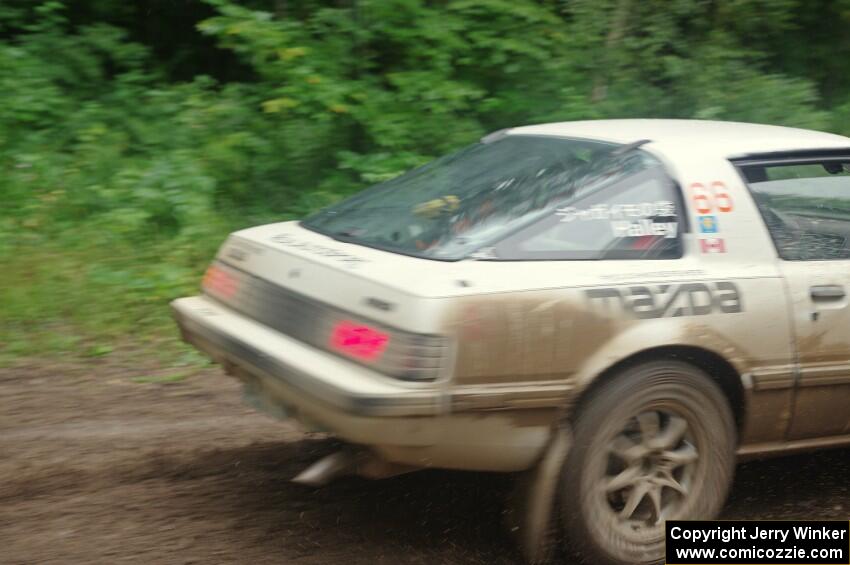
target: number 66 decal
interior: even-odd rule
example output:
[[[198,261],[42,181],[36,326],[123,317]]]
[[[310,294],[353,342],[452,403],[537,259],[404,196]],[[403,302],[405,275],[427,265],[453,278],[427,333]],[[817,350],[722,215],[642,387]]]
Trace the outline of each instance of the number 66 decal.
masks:
[[[703,214],[708,214],[715,210],[722,212],[731,212],[733,209],[733,201],[727,190],[726,185],[720,181],[715,181],[710,184],[710,189],[701,183],[692,183],[690,186],[691,196],[698,213]]]

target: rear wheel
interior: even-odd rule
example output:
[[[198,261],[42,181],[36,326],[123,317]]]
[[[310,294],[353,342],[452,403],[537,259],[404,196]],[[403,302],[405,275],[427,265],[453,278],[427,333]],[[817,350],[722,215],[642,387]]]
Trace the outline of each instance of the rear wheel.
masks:
[[[568,546],[589,563],[656,563],[664,559],[664,521],[679,519],[711,519],[717,515],[724,503],[734,470],[735,430],[732,412],[723,393],[707,374],[693,366],[675,361],[655,361],[632,367],[602,385],[581,406],[574,424],[574,444],[564,465],[560,493],[560,505]]]

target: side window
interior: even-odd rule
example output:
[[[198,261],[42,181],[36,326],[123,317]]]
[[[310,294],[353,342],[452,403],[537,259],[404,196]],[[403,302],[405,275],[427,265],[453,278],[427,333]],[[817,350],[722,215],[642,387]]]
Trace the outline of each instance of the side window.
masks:
[[[511,260],[583,260],[616,259],[672,259],[681,257],[681,241],[680,234],[683,229],[678,189],[660,166],[650,168],[557,208],[547,217],[505,239],[493,249],[497,258]]]
[[[820,160],[793,161],[749,164],[739,166],[782,259],[793,261],[808,261],[850,259],[850,156],[843,158],[827,158]]]

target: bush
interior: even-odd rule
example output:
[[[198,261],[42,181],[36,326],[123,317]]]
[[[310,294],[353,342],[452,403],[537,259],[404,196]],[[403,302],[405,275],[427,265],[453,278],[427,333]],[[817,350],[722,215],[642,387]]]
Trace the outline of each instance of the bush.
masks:
[[[829,128],[849,134],[850,101],[828,112],[818,94],[822,84],[802,74],[786,74],[776,60],[783,53],[791,69],[800,69],[800,57],[782,42],[791,34],[808,37],[795,21],[819,27],[819,19],[798,19],[802,4],[795,2],[707,3],[696,0],[633,2],[626,0],[577,0],[567,3],[544,0],[361,0],[343,3],[212,0],[186,3],[187,13],[198,14],[197,30],[183,29],[180,41],[167,35],[177,27],[168,2],[153,0],[142,7],[116,0],[8,1],[0,7],[0,272],[6,273],[0,289],[0,343],[57,343],[69,347],[58,335],[115,336],[131,328],[157,333],[168,327],[166,301],[193,290],[205,263],[226,233],[234,227],[300,216],[375,182],[386,179],[497,129],[522,123],[589,118],[651,116],[729,119]],[[832,99],[848,100],[847,83],[829,78]],[[847,52],[849,43],[826,38],[830,54]],[[148,27],[164,30],[154,43],[142,44]],[[840,2],[823,0],[841,18]],[[45,341],[20,337],[50,335]]]

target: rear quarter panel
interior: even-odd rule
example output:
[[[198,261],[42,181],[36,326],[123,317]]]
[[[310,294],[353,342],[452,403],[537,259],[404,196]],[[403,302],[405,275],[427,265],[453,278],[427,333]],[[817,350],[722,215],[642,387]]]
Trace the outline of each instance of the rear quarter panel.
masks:
[[[559,382],[571,385],[561,391],[564,401],[574,400],[602,373],[619,362],[648,349],[674,345],[698,347],[716,353],[729,361],[741,376],[746,404],[741,443],[781,440],[788,423],[793,381],[793,349],[785,287],[777,268],[773,246],[750,197],[734,169],[725,159],[680,155],[674,164],[668,159],[668,168],[682,187],[690,230],[684,237],[684,257],[675,260],[589,261],[467,262],[465,277],[470,281],[469,295],[447,299],[443,330],[457,339],[454,387],[517,384],[537,387]],[[700,239],[722,239],[724,252],[705,253]],[[717,233],[701,233],[700,216],[714,216]],[[723,188],[722,211],[710,187]],[[708,193],[708,205],[700,195]]]

